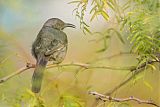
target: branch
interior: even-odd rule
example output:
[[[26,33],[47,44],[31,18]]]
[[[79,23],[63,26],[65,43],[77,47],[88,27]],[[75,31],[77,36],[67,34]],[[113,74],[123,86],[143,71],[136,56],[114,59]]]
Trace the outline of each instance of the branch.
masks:
[[[60,67],[71,66],[75,66],[83,68],[86,70],[87,69],[96,69],[94,68],[100,69],[104,69],[119,70],[129,70],[133,68],[134,67],[125,67],[121,68],[123,67],[118,67],[104,66],[92,66],[88,64],[80,63],[69,63],[67,64],[59,64],[61,65],[53,64],[47,65],[46,69],[47,68],[48,69],[56,67]],[[27,63],[25,67],[23,67],[18,70],[7,76],[2,78],[1,80],[0,78],[0,83],[2,83],[19,74],[29,69],[34,68],[35,68],[35,64]]]
[[[119,70],[130,70],[132,71],[143,68],[147,65],[145,64],[147,63],[143,64],[137,68],[133,66],[129,67],[119,67],[103,66],[91,66],[90,64],[78,63],[70,63],[66,64],[62,64],[58,65],[55,64],[51,64],[46,67],[47,69],[57,67],[71,66],[75,66],[83,68],[86,70],[87,69],[104,69]],[[1,80],[0,78],[0,83],[2,83],[19,74],[29,69],[34,68],[35,68],[35,64],[27,63],[25,67],[23,67],[18,70],[7,76],[2,78]],[[129,81],[134,77],[132,75],[131,77],[119,85],[113,89],[110,93],[111,94],[114,92]],[[149,62],[148,63],[148,64],[152,64],[153,62],[157,62],[155,61],[151,61]],[[139,73],[138,71],[137,73]]]
[[[149,61],[146,63],[144,63],[138,67],[134,67],[129,70],[132,72],[134,72],[133,75],[132,75],[127,79],[113,88],[113,89],[108,92],[105,93],[105,95],[111,95],[112,94],[120,88],[126,84],[131,80],[137,75],[143,71],[143,70],[147,65],[148,64],[152,64],[156,62],[160,62],[158,61]]]
[[[107,101],[118,102],[134,101],[140,104],[145,104],[152,105],[158,107],[160,107],[160,106],[155,103],[151,100],[142,100],[133,96],[132,96],[128,98],[117,98],[109,96],[104,95],[93,91],[90,91],[89,94],[94,96],[99,99],[105,102]]]
[[[7,76],[2,78],[1,80],[0,78],[0,83],[2,83],[17,75],[29,69],[34,68],[35,68],[35,65],[33,64],[27,63],[25,67],[23,67],[18,70]]]
[[[143,70],[147,65],[148,64],[152,64],[156,62],[160,62],[158,61],[149,61],[147,62],[142,64],[138,67],[134,67],[129,70],[132,72],[134,72],[133,75],[132,75],[127,79],[119,84],[109,91],[104,94],[107,95],[111,95],[123,86],[127,84],[129,81],[130,83],[130,79],[131,80],[137,75],[143,71]],[[93,102],[92,107],[96,107],[98,105],[99,101],[99,99],[97,99]]]

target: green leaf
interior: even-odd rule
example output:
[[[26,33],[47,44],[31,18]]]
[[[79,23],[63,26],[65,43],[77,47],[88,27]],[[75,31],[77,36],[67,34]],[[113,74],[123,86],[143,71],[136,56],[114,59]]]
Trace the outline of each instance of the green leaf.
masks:
[[[101,49],[95,52],[97,52],[97,53],[106,51],[108,47],[107,45],[107,41],[108,37],[107,35],[106,38],[102,39],[104,40],[104,47]]]
[[[125,43],[125,42],[122,37],[122,36],[118,31],[114,30],[118,37],[121,41],[124,45]]]
[[[84,27],[84,30],[90,34],[92,34],[92,32],[86,27]]]
[[[152,68],[152,70],[156,70],[156,67],[155,66],[151,64],[148,64],[146,65]]]
[[[78,0],[76,1],[72,1],[67,4],[79,3],[82,1]]]
[[[159,59],[157,55],[151,54],[151,56],[154,60],[159,61]]]
[[[133,80],[133,84],[137,83],[136,82],[144,77],[144,75],[140,74],[142,75],[139,75],[135,76]]]
[[[103,48],[97,51],[96,52],[98,53],[106,51],[106,48]]]
[[[33,97],[35,97],[35,95],[31,90],[27,89],[26,92]]]
[[[130,43],[132,43],[137,40],[140,40],[142,37],[140,35],[141,32],[138,32],[134,35],[133,36],[130,41]]]
[[[101,13],[99,11],[95,11],[90,20],[91,21],[98,15]]]
[[[132,0],[128,0],[122,7],[123,7],[123,11],[129,8],[130,7],[129,3],[130,5],[131,1]]]
[[[92,5],[95,3],[95,0],[92,0],[91,6]]]
[[[109,17],[109,16],[106,12],[102,11],[101,10],[101,14],[106,21],[108,21]]]
[[[91,15],[93,11],[96,11],[97,5],[96,5],[91,9],[90,13]]]
[[[125,7],[124,6],[123,11],[124,11],[128,9],[129,7],[130,9],[130,5],[129,5]]]
[[[63,96],[64,107],[84,107],[84,102],[80,99],[76,97],[72,96]]]
[[[121,32],[122,31],[127,23],[127,19],[124,19],[120,28]]]
[[[87,27],[90,27],[87,23],[83,21],[82,23]]]
[[[147,88],[148,87],[152,92],[153,88],[147,81],[143,81],[143,82]]]
[[[113,5],[111,3],[107,2],[107,4],[111,9],[115,11],[115,9]]]
[[[75,8],[72,12],[72,16],[76,10],[77,12],[78,10],[78,8]]]

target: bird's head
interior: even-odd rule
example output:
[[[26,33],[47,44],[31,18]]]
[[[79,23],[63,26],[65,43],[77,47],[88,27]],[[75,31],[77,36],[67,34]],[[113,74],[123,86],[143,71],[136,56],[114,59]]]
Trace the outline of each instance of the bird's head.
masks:
[[[72,24],[63,22],[63,21],[57,18],[50,18],[52,19],[48,19],[45,23],[44,26],[46,26],[51,27],[55,29],[62,30],[67,27],[70,27],[75,28],[76,26]]]

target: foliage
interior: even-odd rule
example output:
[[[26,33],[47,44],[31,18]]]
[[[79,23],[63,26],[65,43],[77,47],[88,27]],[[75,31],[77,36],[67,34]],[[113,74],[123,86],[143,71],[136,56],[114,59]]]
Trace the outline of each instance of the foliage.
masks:
[[[103,43],[102,48],[97,50],[97,53],[100,57],[102,52],[106,52],[109,46],[109,42],[113,36],[117,37],[123,45],[129,45],[131,53],[138,55],[137,60],[138,60],[137,69],[142,63],[147,65],[144,69],[145,73],[140,75],[136,75],[132,81],[133,84],[140,80],[144,80],[142,82],[146,87],[152,91],[155,89],[150,82],[145,79],[145,74],[148,68],[151,68],[148,70],[157,70],[157,66],[153,64],[148,63],[148,61],[159,60],[160,44],[160,26],[159,15],[160,17],[159,5],[160,5],[158,0],[78,0],[72,1],[68,3],[76,6],[73,12],[80,24],[80,28],[81,28],[84,34],[96,35],[97,37],[96,43]],[[55,93],[52,95],[45,95],[52,98],[49,98],[55,100],[59,103],[58,107],[84,107],[88,106],[87,104],[92,98],[90,97],[87,99],[80,97],[82,93],[86,92],[86,87],[91,87],[95,89],[94,84],[101,90],[101,84],[105,86],[105,90],[107,86],[99,82],[99,77],[96,74],[95,84],[92,79],[90,82],[91,73],[94,69],[87,70],[89,75],[87,75],[87,72],[78,73],[81,74],[75,77],[75,73],[69,72],[62,74],[65,76],[58,77],[62,72],[56,74],[57,69],[54,71],[53,69],[46,73],[46,82],[48,79],[51,84],[45,84],[48,90],[46,94]],[[31,92],[28,88],[25,92],[22,87],[26,81],[31,84],[29,80],[21,79],[28,77],[23,75],[20,79],[23,85],[19,85],[18,79],[13,81],[8,85],[2,85],[0,96],[0,107],[2,102],[6,103],[10,107],[22,107],[20,106],[29,107],[47,107],[49,101],[46,100],[50,99],[43,96],[38,96]],[[8,41],[11,47],[10,49],[14,47],[18,49],[22,52],[24,51],[21,44],[13,37],[8,35],[8,33],[5,34],[5,31],[0,31],[0,56],[3,56],[0,59],[0,76],[2,77],[9,72],[1,72],[6,71],[14,72],[13,68],[15,69],[23,64],[18,62],[20,57],[13,55],[13,50],[10,50],[9,55],[5,53],[6,49],[4,49],[4,42]],[[90,25],[93,21],[97,21],[98,17],[102,19],[110,26],[105,27],[103,31],[93,31]],[[24,11],[26,9],[25,5],[20,3],[24,0],[17,0],[20,2],[14,2],[14,6],[12,0],[6,2],[3,0],[2,4],[0,4],[15,10],[24,12],[20,8],[24,7]],[[65,91],[66,86],[68,91],[79,93],[75,95],[71,93],[66,95],[62,95],[58,96],[58,102],[54,95],[57,93],[55,90],[53,81],[54,82],[60,85],[60,93]],[[132,105],[125,103],[105,102],[105,107],[132,107]],[[83,72],[83,68],[73,69],[69,67],[65,67],[64,71],[76,71],[76,76],[79,69]],[[16,94],[12,95],[9,91],[15,91],[9,88],[14,88],[18,87],[22,89],[19,89]],[[69,81],[70,75],[74,77],[70,80],[76,79],[73,87],[69,85],[71,82]],[[50,76],[50,73],[55,73],[54,78],[50,77],[47,77],[48,73]],[[7,56],[10,56],[4,59],[4,54]],[[111,24],[116,22],[116,26]],[[80,77],[83,80],[78,81]],[[11,53],[14,57],[10,57]],[[22,55],[27,57],[27,54]],[[95,62],[93,65],[97,66]],[[50,88],[54,90],[49,91]],[[12,97],[9,96],[14,96],[14,100]],[[89,14],[89,20],[87,18]],[[87,79],[85,81],[85,75]],[[102,82],[105,82],[101,78]],[[9,85],[13,83],[15,85]],[[93,63],[92,61],[88,63]],[[7,99],[12,99],[11,101]],[[87,58],[87,62],[89,58]],[[8,62],[6,63],[6,59]],[[18,91],[22,90],[22,92]]]
[[[22,107],[20,106],[29,107],[46,107],[44,101],[40,96],[36,96],[34,93],[27,89],[24,93],[23,92],[21,96],[20,94],[19,98],[18,96],[15,101],[17,102],[15,103],[14,101],[13,106],[14,107]]]
[[[102,41],[104,45],[102,49],[101,49],[96,52],[105,52],[108,48],[108,42],[113,35],[117,35],[119,39],[122,43],[125,43],[124,38],[126,36],[121,36],[123,35],[127,35],[126,39],[129,44],[131,48],[130,49],[131,53],[137,54],[138,56],[137,58],[138,62],[137,69],[141,64],[146,64],[145,71],[147,67],[148,68],[152,68],[152,70],[156,70],[157,69],[154,64],[150,64],[147,62],[152,61],[159,61],[160,57],[159,52],[160,54],[160,23],[159,19],[160,13],[160,5],[159,0],[124,0],[123,2],[120,0],[89,0],[84,4],[90,6],[90,1],[91,3],[91,7],[93,7],[89,10],[90,22],[92,22],[95,18],[96,17],[100,16],[104,18],[107,23],[110,23],[110,20],[116,22],[117,26],[109,27],[105,28],[105,32],[101,32],[97,31],[92,33],[95,34],[101,35],[99,40],[98,38],[97,42]],[[144,85],[150,89],[151,90],[153,90],[153,87],[145,80],[143,80]],[[139,75],[135,77],[134,82],[138,80],[139,79],[144,78],[144,74],[140,76]],[[110,103],[107,107],[112,107],[114,103]],[[86,20],[83,18],[79,17],[80,20]],[[110,11],[114,12],[112,13],[114,14],[110,14]],[[111,20],[111,18],[115,18],[115,20]],[[72,3],[76,3],[74,0]],[[88,29],[92,29],[89,26]],[[118,106],[113,106],[116,107],[120,107]],[[84,16],[84,12],[82,12],[83,14]],[[115,34],[111,33],[114,32]]]
[[[78,0],[80,1],[76,0],[78,1],[74,1],[67,3],[70,4],[77,3],[77,5],[75,9],[73,10],[73,14],[75,12],[76,17],[78,18],[80,23],[80,27],[83,31],[84,34],[86,34],[86,32],[91,34],[91,31],[88,29],[89,27],[88,23],[87,25],[84,19],[86,10],[87,2],[89,1],[85,0],[80,0],[82,1]]]
[[[73,96],[67,95],[69,96],[65,95],[61,97],[61,99],[63,104],[61,104],[65,107],[85,107],[85,105],[83,101],[79,98]]]
[[[98,51],[98,52],[102,52],[106,50],[107,49],[106,40],[106,39],[110,38],[113,34],[109,34],[111,30],[115,32],[123,44],[124,40],[120,32],[121,30],[123,35],[126,31],[129,31],[128,37],[127,37],[129,41],[131,44],[131,50],[133,53],[137,53],[139,56],[138,61],[139,59],[139,63],[143,63],[148,61],[151,60],[158,60],[157,53],[159,53],[160,51],[160,29],[159,14],[160,16],[159,9],[159,4],[158,0],[154,0],[154,2],[151,0],[125,0],[123,4],[118,3],[121,1],[117,0],[90,0],[92,8],[91,7],[90,13],[91,17],[90,21],[92,21],[95,17],[100,16],[101,16],[108,21],[109,17],[109,12],[108,14],[107,9],[113,11],[115,17],[118,24],[118,28],[112,27],[114,28],[105,28],[107,29],[104,33],[98,32],[98,33],[102,35],[104,35],[101,40],[105,41],[104,42],[104,47],[103,49]],[[89,1],[85,1],[85,11],[86,9],[86,5],[89,5]],[[84,17],[79,17],[79,18],[83,23]],[[77,3],[78,1],[72,1],[74,2],[69,2],[72,3]],[[84,11],[80,13],[84,15]],[[79,3],[81,3],[84,1],[79,1]],[[79,7],[77,6],[76,10]],[[79,11],[78,14],[80,14]]]
[[[129,29],[130,33],[128,37],[128,39],[132,45],[132,47],[131,51],[140,55],[139,60],[139,61],[143,63],[154,59],[154,60],[158,60],[158,57],[155,55],[160,52],[160,30],[159,32],[160,26],[159,18],[159,14],[158,12],[159,8],[157,4],[158,1],[154,3],[157,3],[150,6],[147,5],[151,3],[152,2],[148,0],[148,2],[138,2],[143,6],[137,6],[140,7],[130,12],[129,11],[127,15],[124,19],[124,22]],[[139,9],[140,8],[142,9]]]

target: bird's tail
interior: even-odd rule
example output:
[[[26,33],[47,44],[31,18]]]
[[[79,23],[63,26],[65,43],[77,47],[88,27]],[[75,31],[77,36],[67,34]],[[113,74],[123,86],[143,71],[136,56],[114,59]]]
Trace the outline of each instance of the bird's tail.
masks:
[[[38,59],[35,69],[35,70],[32,77],[32,92],[36,93],[40,93],[38,92],[40,91],[42,82],[43,76],[44,71],[47,64],[47,60],[46,59],[42,57],[42,59],[41,57],[39,61]]]

